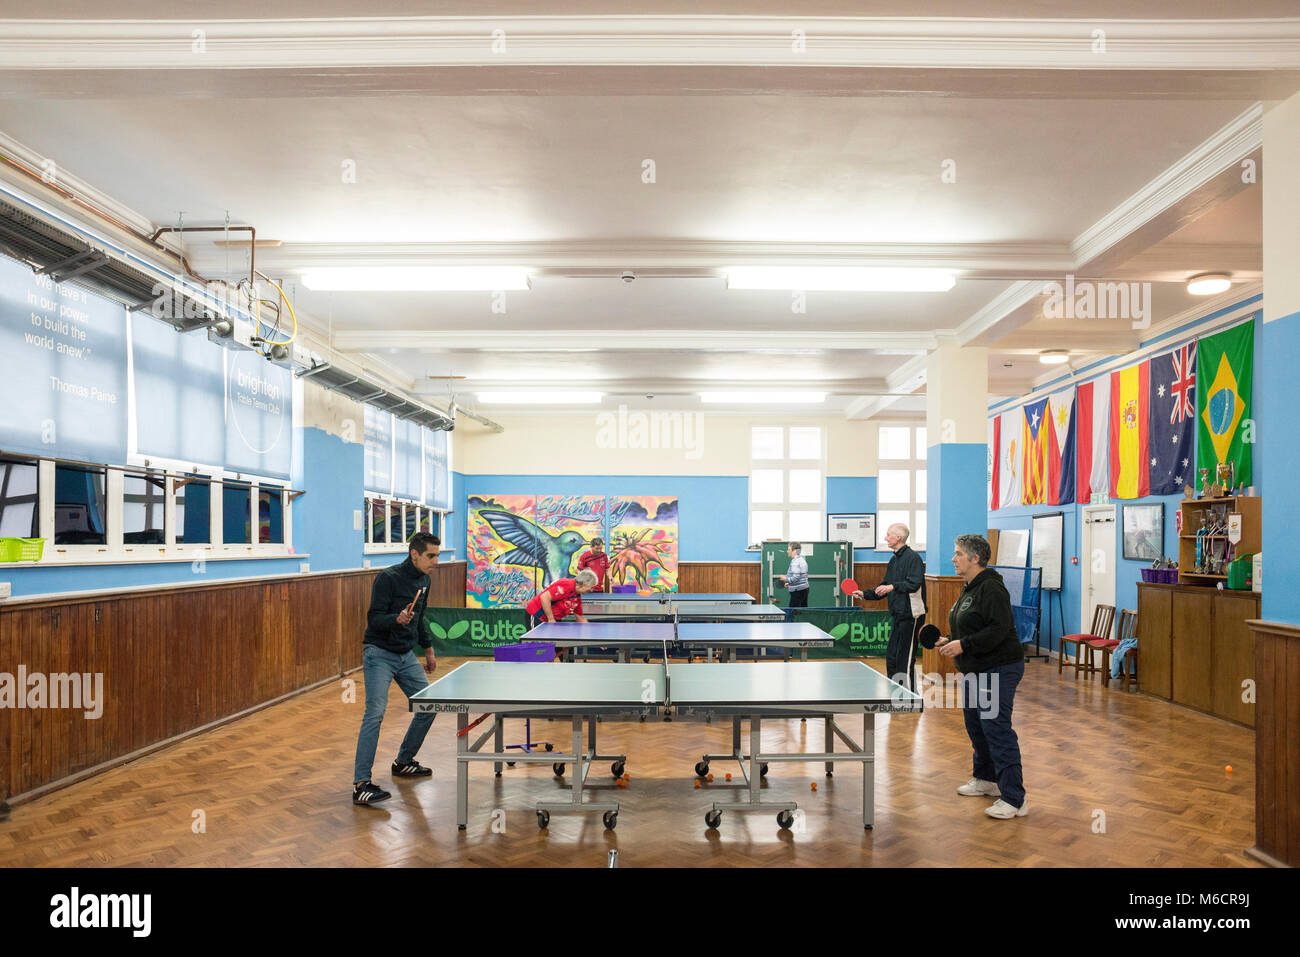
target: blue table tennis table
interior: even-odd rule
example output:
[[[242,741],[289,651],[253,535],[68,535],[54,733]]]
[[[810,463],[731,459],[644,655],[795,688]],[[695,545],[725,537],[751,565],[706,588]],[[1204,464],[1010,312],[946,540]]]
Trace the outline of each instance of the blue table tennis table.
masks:
[[[548,828],[551,813],[600,813],[607,830],[616,827],[620,805],[614,800],[584,800],[584,794],[602,786],[588,781],[594,763],[610,760],[611,788],[627,767],[628,755],[598,752],[597,716],[638,718],[671,710],[684,719],[724,716],[732,718],[731,753],[702,755],[694,774],[705,778],[713,761],[735,760],[744,783],[719,786],[744,791],[744,802],[713,802],[704,814],[706,826],[717,829],[724,813],[776,809],[778,825],[785,830],[793,825],[797,802],[763,801],[759,786],[771,762],[824,762],[828,776],[836,763],[854,762],[862,765],[862,817],[864,829],[874,827],[875,714],[920,712],[921,698],[858,661],[675,664],[666,660],[662,663],[571,663],[468,662],[409,698],[411,712],[457,715],[457,825],[464,830],[468,824],[469,766],[476,762],[490,762],[499,776],[504,763],[551,763],[555,776],[563,776],[569,763],[573,764],[570,801],[538,801],[535,806],[539,828]],[[571,751],[540,754],[510,754],[503,749],[503,728],[506,717],[569,718],[572,732]],[[817,752],[764,752],[761,740],[762,720],[816,717],[825,718],[824,750]],[[863,739],[856,741],[840,726],[838,715],[861,714]],[[472,742],[469,732],[490,718],[492,723]],[[749,721],[748,750],[744,745],[742,722]],[[849,750],[834,751],[836,738]],[[674,727],[690,727],[690,720],[675,722]],[[492,739],[496,750],[482,750]],[[471,723],[471,712],[482,715]]]
[[[597,648],[614,649],[621,661],[628,662],[638,653],[656,653],[665,646],[670,656],[685,657],[701,654],[711,660],[715,650],[724,653],[726,660],[735,662],[738,650],[745,649],[757,654],[771,648],[800,651],[801,660],[807,660],[807,649],[813,647],[834,647],[834,638],[809,622],[781,621],[677,622],[637,621],[541,622],[523,637],[523,641],[551,643],[568,658]]]
[[[675,599],[666,601],[630,600],[591,603],[588,596],[583,596],[584,616],[590,621],[657,622],[696,621],[786,621],[785,610],[775,605],[746,602],[695,600],[684,601]]]
[[[665,591],[647,594],[595,592],[584,595],[584,605],[595,605],[609,603],[639,602],[644,603],[661,603],[670,602],[679,603],[706,602],[715,604],[744,605],[756,604],[754,597],[746,593],[689,593]]]

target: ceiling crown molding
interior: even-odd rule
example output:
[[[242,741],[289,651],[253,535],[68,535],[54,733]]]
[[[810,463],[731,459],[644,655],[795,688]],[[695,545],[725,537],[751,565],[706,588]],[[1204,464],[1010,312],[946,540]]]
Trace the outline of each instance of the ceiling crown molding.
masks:
[[[679,16],[543,16],[539,17],[448,17],[222,20],[0,20],[0,63],[17,70],[266,69],[291,68],[532,65],[566,66],[637,65],[812,66],[824,67],[1115,70],[1294,70],[1300,62],[1300,19],[1146,20]]]
[[[1255,103],[1137,191],[1078,236],[1070,245],[1078,268],[1095,259],[1108,249],[1208,181],[1260,148],[1263,144],[1262,103]]]

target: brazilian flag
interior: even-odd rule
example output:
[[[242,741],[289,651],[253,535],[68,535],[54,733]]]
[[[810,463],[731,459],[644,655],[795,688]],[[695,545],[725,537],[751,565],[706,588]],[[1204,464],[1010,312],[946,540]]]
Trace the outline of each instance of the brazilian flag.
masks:
[[[1196,391],[1198,436],[1196,446],[1197,469],[1208,468],[1209,483],[1215,482],[1215,468],[1220,463],[1232,461],[1236,464],[1235,480],[1238,485],[1252,485],[1252,452],[1255,426],[1251,418],[1254,325],[1252,321],[1198,341]],[[1199,475],[1195,487],[1199,488]]]

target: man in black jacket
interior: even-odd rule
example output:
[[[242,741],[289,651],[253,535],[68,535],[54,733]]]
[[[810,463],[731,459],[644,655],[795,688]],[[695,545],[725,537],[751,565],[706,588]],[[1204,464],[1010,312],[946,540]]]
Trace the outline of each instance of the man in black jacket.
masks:
[[[366,703],[355,756],[353,804],[369,806],[392,796],[371,781],[371,773],[390,685],[395,680],[408,698],[424,688],[437,665],[429,635],[422,625],[427,602],[430,570],[437,562],[441,540],[428,532],[417,532],[410,538],[407,560],[381,571],[374,579],[363,646],[363,669]],[[432,771],[414,760],[435,715],[421,713],[414,716],[390,771],[396,777],[430,777]],[[412,650],[417,641],[425,650],[426,660],[423,669]]]
[[[892,620],[892,628],[886,652],[886,676],[915,692],[916,686],[914,666],[918,633],[924,622],[924,563],[918,554],[907,545],[910,530],[900,522],[890,526],[886,533],[886,543],[893,553],[887,567],[883,581],[869,598],[885,598]],[[853,598],[863,598],[863,592],[856,592]]]
[[[964,535],[957,537],[953,563],[956,571],[967,583],[949,615],[949,636],[935,644],[942,655],[953,658],[958,670],[969,677],[964,686],[964,720],[973,748],[973,778],[956,790],[963,796],[1001,796],[985,812],[1000,820],[1027,815],[1018,738],[1011,723],[1015,691],[1024,673],[1024,655],[1015,626],[1010,597],[999,573],[987,567],[992,549],[981,535]]]

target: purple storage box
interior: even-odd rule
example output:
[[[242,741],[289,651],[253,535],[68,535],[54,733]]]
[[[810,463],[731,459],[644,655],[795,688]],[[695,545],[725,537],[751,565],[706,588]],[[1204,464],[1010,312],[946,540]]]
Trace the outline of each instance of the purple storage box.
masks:
[[[1164,583],[1176,584],[1178,579],[1178,569],[1163,569]]]
[[[543,661],[548,662],[554,660],[556,653],[554,643],[538,642],[523,642],[518,644],[499,645],[494,648],[494,660],[499,661],[521,661],[532,662]]]
[[[1157,570],[1149,568],[1142,568],[1140,571],[1142,581],[1150,583],[1156,581],[1155,575],[1162,574]]]
[[[612,589],[612,593],[627,594],[635,594],[637,591],[637,587],[634,583],[630,585],[615,585]]]

